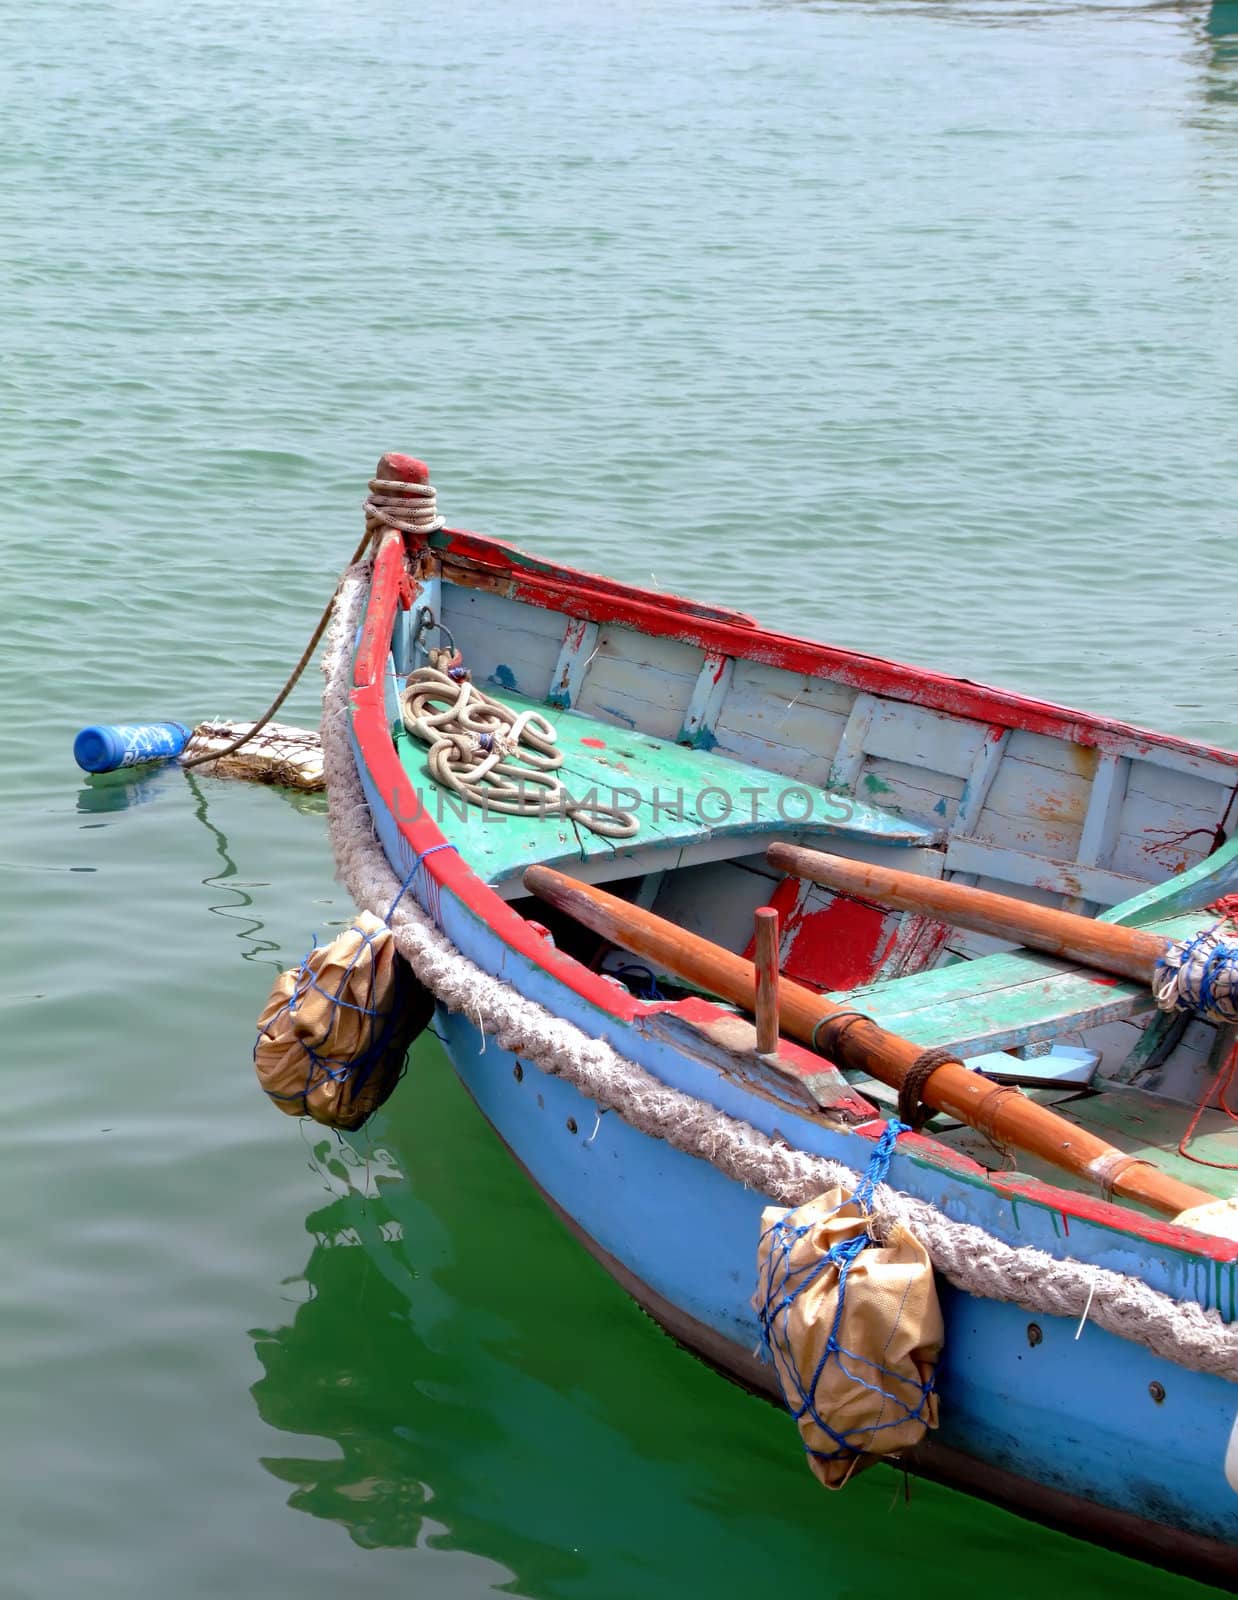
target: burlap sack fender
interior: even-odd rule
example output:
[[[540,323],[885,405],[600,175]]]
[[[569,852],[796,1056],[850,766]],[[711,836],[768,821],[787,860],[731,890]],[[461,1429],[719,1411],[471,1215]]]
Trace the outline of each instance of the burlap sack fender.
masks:
[[[293,1116],[307,1115],[326,1125],[354,1131],[387,1099],[401,1076],[408,1047],[433,1016],[434,998],[419,984],[397,951],[391,930],[377,916],[361,911],[347,931],[311,953],[301,967],[281,972],[259,1019],[254,1061],[260,1084],[279,1109]]]
[[[835,1188],[792,1212],[772,1207],[763,1212],[756,1310],[779,1306],[798,1287],[790,1306],[777,1310],[768,1327],[770,1347],[789,1404],[809,1386],[820,1363],[811,1407],[797,1419],[812,1471],[826,1487],[839,1488],[864,1460],[911,1448],[938,1419],[937,1393],[923,1394],[944,1344],[944,1327],[931,1264],[925,1248],[902,1225],[892,1223],[886,1243],[869,1243],[850,1264],[836,1338],[839,1349],[823,1361],[838,1312],[840,1274],[838,1264],[819,1265],[830,1248],[864,1233],[870,1220],[843,1191]],[[773,1227],[788,1216],[806,1229],[783,1258]],[[812,1418],[811,1408],[847,1443],[843,1448]]]

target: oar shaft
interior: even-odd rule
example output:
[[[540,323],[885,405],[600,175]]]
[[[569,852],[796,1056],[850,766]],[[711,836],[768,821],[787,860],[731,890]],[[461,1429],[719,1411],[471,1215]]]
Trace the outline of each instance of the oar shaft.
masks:
[[[784,872],[890,908],[928,915],[946,923],[997,937],[1143,983],[1150,983],[1155,965],[1170,943],[1164,936],[1036,905],[1001,894],[852,860],[797,846],[775,843],[766,851],[769,863]]]
[[[1009,1087],[998,1086],[954,1061],[936,1067],[921,1092],[924,1103],[984,1131],[999,1145],[1018,1148],[1098,1184],[1112,1192],[1171,1216],[1212,1198],[1144,1163],[1130,1164],[1122,1152]],[[543,866],[532,866],[523,875],[527,889],[618,946],[655,963],[718,996],[754,1011],[758,977],[753,963],[628,902]],[[783,977],[778,984],[782,1030],[844,1065],[900,1089],[921,1047]]]

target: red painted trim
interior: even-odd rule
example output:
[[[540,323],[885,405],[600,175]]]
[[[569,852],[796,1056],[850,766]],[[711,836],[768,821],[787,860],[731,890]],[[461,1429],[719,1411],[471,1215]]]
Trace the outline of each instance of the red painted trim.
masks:
[[[485,581],[502,583],[511,597],[564,615],[599,623],[618,623],[652,635],[670,637],[720,653],[816,677],[826,677],[872,693],[925,706],[930,709],[1134,756],[1156,746],[1220,763],[1238,770],[1238,754],[975,682],[759,627],[745,614],[720,610],[541,561],[476,534],[447,530],[431,542],[447,567],[446,576],[468,583],[468,570],[450,571],[453,556],[485,568]]]
[[[543,561],[508,542],[460,530],[447,529],[433,539],[433,546],[446,561],[454,556],[505,578],[518,569],[532,580],[565,587],[572,593],[584,587],[595,593],[628,602],[657,601],[679,614],[730,626],[756,630],[759,626],[749,614],[723,607],[717,607],[676,595],[646,590],[597,574]]]
[[[1138,1228],[1132,1226],[1132,1213],[1124,1207],[1088,1195],[1065,1191],[1028,1176],[1001,1172],[989,1174],[991,1186],[1006,1197],[1034,1202],[1061,1213],[1068,1235],[1070,1217],[1090,1222],[1128,1234],[1132,1233],[1178,1252],[1188,1252],[1222,1264],[1238,1262],[1238,1241],[1206,1235],[1161,1219],[1140,1217]]]
[[[398,756],[387,725],[383,679],[405,568],[401,537],[391,533],[384,538],[375,559],[367,608],[355,661],[351,697],[353,730],[368,776],[392,812],[408,845],[418,855],[445,838],[421,804]],[[626,1024],[649,1015],[651,1007],[548,944],[536,929],[481,880],[456,851],[441,850],[425,859],[421,870],[454,895],[511,948],[603,1012]],[[1064,1215],[1094,1222],[1148,1242],[1225,1263],[1238,1259],[1238,1242],[1211,1238],[1131,1213],[1123,1208],[1016,1175],[988,1173],[976,1163],[922,1135],[906,1135],[899,1148],[928,1166],[976,1180],[1007,1198],[1023,1198]],[[658,1008],[689,1017],[720,1020],[728,1014],[699,998]],[[806,1076],[821,1069],[818,1057],[792,1044],[781,1051]],[[884,1125],[873,1121],[851,1131],[875,1142]]]

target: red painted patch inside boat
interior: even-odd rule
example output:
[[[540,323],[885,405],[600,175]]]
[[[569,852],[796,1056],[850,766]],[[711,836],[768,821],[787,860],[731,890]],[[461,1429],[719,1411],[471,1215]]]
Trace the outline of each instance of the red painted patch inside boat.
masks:
[[[821,908],[804,911],[799,908],[801,885],[798,879],[786,878],[777,886],[767,903],[781,914],[781,969],[785,976],[818,989],[847,990],[873,979],[896,939],[900,916],[840,895]],[[744,954],[752,960],[754,944],[751,940]]]
[[[797,925],[790,919],[787,928],[788,947],[785,968],[789,976],[801,975],[817,986],[837,990],[849,990],[873,979],[893,939],[898,919],[876,908],[841,896],[825,908],[804,914]]]
[[[1113,976],[1103,975],[1092,975],[1091,981],[1099,986],[1112,987],[1118,983],[1119,979]]]
[[[581,744],[592,748],[596,748],[600,749],[605,748],[605,741],[596,738],[586,737],[582,737],[580,741]]]

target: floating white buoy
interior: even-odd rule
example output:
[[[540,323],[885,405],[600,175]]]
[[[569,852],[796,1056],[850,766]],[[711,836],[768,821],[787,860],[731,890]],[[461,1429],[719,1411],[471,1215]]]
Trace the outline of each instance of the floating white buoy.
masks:
[[[321,741],[318,732],[270,721],[239,749],[214,761],[207,760],[200,769],[208,775],[237,778],[311,791],[325,789]],[[210,720],[196,726],[181,758],[187,761],[211,756],[212,751],[225,751],[253,727],[254,723]]]

